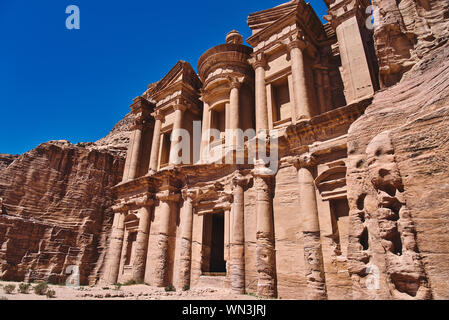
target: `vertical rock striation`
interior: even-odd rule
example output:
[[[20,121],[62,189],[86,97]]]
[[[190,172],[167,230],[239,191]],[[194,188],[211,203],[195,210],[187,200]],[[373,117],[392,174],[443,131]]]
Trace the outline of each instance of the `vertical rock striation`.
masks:
[[[96,280],[105,248],[112,218],[111,208],[113,197],[110,188],[120,181],[124,163],[123,159],[107,152],[77,147],[65,141],[57,141],[42,144],[35,149],[20,156],[4,170],[0,171],[0,198],[3,198],[3,209],[0,218],[0,278],[17,281],[43,279],[53,282],[62,282],[66,278],[65,273],[68,266],[74,265],[79,267],[81,282],[85,284]]]
[[[353,280],[354,298],[385,299],[447,299],[449,278],[449,248],[446,243],[449,223],[449,191],[447,182],[449,178],[449,168],[447,156],[449,149],[449,44],[433,51],[416,64],[399,84],[376,94],[372,105],[367,108],[366,113],[351,126],[348,136],[348,151],[349,155],[347,179],[351,223],[348,248],[349,270]]]
[[[446,0],[374,0],[372,4],[380,8],[376,14],[377,24],[375,28],[374,39],[376,51],[380,69],[380,81],[382,87],[388,87],[399,82],[408,71],[427,54],[433,50],[445,44],[449,38],[449,2]]]

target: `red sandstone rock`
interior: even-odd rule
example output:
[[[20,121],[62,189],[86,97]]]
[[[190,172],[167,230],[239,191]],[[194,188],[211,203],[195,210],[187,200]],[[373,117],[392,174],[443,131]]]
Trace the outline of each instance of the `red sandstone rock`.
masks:
[[[374,38],[377,58],[379,63],[380,73],[380,82],[383,87],[387,87],[395,84],[401,80],[402,76],[406,73],[427,54],[433,50],[445,44],[449,38],[449,2],[446,0],[404,0],[400,1],[392,0],[374,0],[373,4],[379,8],[379,14],[375,16],[379,24],[375,29]],[[414,77],[413,72],[410,76]]]
[[[407,78],[397,85],[378,93],[364,115],[351,126],[348,137],[349,162],[347,179],[351,221],[348,251],[355,298],[372,298],[395,299],[424,298],[447,299],[449,285],[449,248],[446,243],[449,223],[449,172],[447,155],[449,151],[449,45],[447,45],[428,55],[411,70]],[[380,271],[380,291],[366,289],[367,269],[369,265],[376,265]]]
[[[0,172],[0,196],[3,200],[3,213],[0,217],[0,275],[2,279],[19,281],[41,279],[58,282],[65,278],[64,273],[68,265],[79,265],[82,284],[90,280],[94,281],[103,257],[112,217],[111,207],[112,201],[111,187],[120,181],[124,163],[124,159],[103,151],[89,150],[75,146],[63,141],[43,143],[35,149],[18,157],[16,161]]]

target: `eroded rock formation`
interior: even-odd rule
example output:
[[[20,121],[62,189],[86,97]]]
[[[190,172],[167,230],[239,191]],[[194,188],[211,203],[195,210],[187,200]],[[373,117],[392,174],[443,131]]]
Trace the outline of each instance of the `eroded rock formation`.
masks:
[[[347,180],[350,209],[349,270],[354,282],[354,298],[378,298],[391,299],[422,298],[447,298],[449,278],[449,249],[446,244],[449,218],[448,166],[449,136],[449,46],[445,45],[429,54],[411,70],[408,78],[397,85],[376,95],[372,105],[368,107],[365,114],[352,125],[348,137],[348,150],[349,156]],[[374,272],[379,272],[379,290],[369,290]]]
[[[0,196],[3,200],[3,209],[0,218],[0,278],[17,281],[43,279],[53,282],[62,282],[68,276],[64,274],[68,266],[75,265],[79,267],[81,282],[85,284],[96,279],[104,254],[112,218],[111,208],[113,195],[110,188],[120,181],[125,160],[104,151],[88,150],[84,148],[76,147],[65,141],[56,141],[42,144],[35,149],[22,155],[0,173]]]
[[[409,70],[426,55],[433,50],[445,44],[449,38],[449,1],[443,0],[374,0],[372,4],[378,7],[375,11],[375,16],[376,20],[374,38],[377,56],[380,69],[380,78],[381,86],[387,87],[398,83]]]
[[[93,150],[103,150],[121,157],[125,157],[128,146],[129,140],[129,135],[131,131],[131,126],[134,120],[134,113],[128,113],[125,117],[116,124],[108,135],[101,139],[87,146],[88,149]]]
[[[0,155],[0,171],[4,169],[10,165],[18,156],[17,155],[1,154]]]

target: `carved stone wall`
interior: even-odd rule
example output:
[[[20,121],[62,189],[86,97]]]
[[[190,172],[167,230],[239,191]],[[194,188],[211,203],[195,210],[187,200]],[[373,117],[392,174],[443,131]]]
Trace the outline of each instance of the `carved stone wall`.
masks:
[[[433,298],[437,299],[448,298],[447,287],[449,276],[447,268],[449,253],[445,238],[448,231],[448,164],[447,160],[449,113],[449,93],[447,89],[449,84],[449,46],[446,45],[434,51],[415,66],[406,79],[394,87],[377,94],[371,106],[367,108],[366,113],[351,126],[348,136],[348,150],[349,156],[347,182],[350,211],[350,234],[348,251],[350,272],[353,280],[354,298],[413,299]],[[379,274],[378,290],[373,290],[373,276],[375,272]]]

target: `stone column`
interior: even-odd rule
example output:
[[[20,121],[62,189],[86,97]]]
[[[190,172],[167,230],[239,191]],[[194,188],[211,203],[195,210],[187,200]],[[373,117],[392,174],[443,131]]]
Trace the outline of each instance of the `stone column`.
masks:
[[[232,281],[232,263],[231,256],[233,240],[234,225],[233,221],[234,217],[233,212],[233,204],[231,204],[231,207],[229,211],[229,238],[228,253],[228,257],[226,263],[226,270],[227,274],[226,275],[228,287],[231,287]]]
[[[139,163],[140,161],[140,156],[142,141],[142,136],[143,126],[139,123],[135,123],[134,126],[134,136],[132,140],[131,156],[130,161],[129,172],[127,181],[128,180],[132,180],[136,178],[138,174]],[[137,118],[136,122],[139,120]]]
[[[180,284],[181,288],[188,287],[190,288],[191,262],[192,256],[192,239],[193,217],[192,193],[187,191],[183,192],[184,203],[181,224],[182,222],[182,236],[181,243],[180,266]]]
[[[296,112],[297,112],[296,108],[297,104],[295,96],[294,84],[293,83],[293,77],[291,73],[289,76],[288,74],[288,83],[289,93],[291,104],[291,115],[292,123],[295,123],[296,119],[298,118]]]
[[[155,267],[155,277],[154,284],[158,287],[164,287],[169,285],[169,274],[170,260],[169,245],[170,229],[172,221],[172,212],[177,204],[179,200],[179,196],[166,191],[158,194],[157,197],[159,200],[159,207],[157,212],[159,224],[159,230],[157,240],[158,243]]]
[[[230,209],[225,209],[224,212],[224,259],[228,264],[229,260],[230,254],[229,248],[230,250],[230,233],[231,229],[230,216]]]
[[[121,256],[124,237],[124,226],[125,214],[121,212],[116,212],[114,218],[110,242],[110,246],[108,254],[107,262],[106,275],[105,279],[108,283],[113,284],[117,282],[119,273]]]
[[[246,181],[240,174],[233,179],[233,213],[234,217],[233,226],[233,241],[231,245],[231,267],[232,271],[231,276],[231,285],[233,293],[240,294],[245,294],[245,263],[244,248],[245,244],[244,233],[244,190],[243,186]]]
[[[273,176],[270,170],[264,167],[253,169],[253,174],[255,178],[255,184],[257,192],[256,199],[257,231],[256,237],[257,241],[256,255],[258,279],[257,295],[262,297],[273,298],[277,296],[276,265],[275,240],[274,229],[273,204]]]
[[[145,269],[147,253],[150,223],[151,208],[148,203],[140,209],[139,216],[139,223],[136,240],[135,256],[133,264],[133,280],[143,281],[145,274]]]
[[[229,149],[235,150],[239,139],[238,130],[240,128],[240,124],[239,99],[239,91],[242,84],[236,79],[232,79],[230,82],[230,106],[229,104],[230,112],[230,128],[225,128],[226,133],[225,142],[226,147],[231,148]],[[231,150],[225,150],[227,157],[232,157],[232,153],[227,153]],[[229,164],[229,161],[233,159],[231,158],[225,162]]]
[[[211,112],[209,109],[209,104],[205,102],[203,102],[203,110],[202,131],[201,153],[200,158],[202,163],[206,162],[207,161],[208,153],[208,147],[210,140],[210,136],[209,132],[211,123]]]
[[[187,108],[183,105],[178,104],[173,107],[175,111],[174,113],[175,115],[172,134],[178,136],[180,132],[179,132],[183,127],[183,118],[184,112]],[[181,142],[178,137],[178,141],[173,141],[173,138],[171,138],[172,142],[171,143],[169,164],[177,164],[181,162],[177,160],[179,156],[177,150],[179,149],[179,145]]]
[[[308,119],[312,116],[311,108],[312,104],[310,100],[310,95],[308,91],[304,63],[303,49],[305,48],[305,43],[300,40],[296,40],[288,42],[288,49],[290,53],[293,84],[294,98],[293,100],[296,104],[296,115],[297,119],[293,119],[293,124],[298,120],[304,119]]]
[[[265,78],[265,71],[266,63],[265,58],[262,54],[258,54],[254,59],[250,61],[255,71],[255,93],[256,115],[256,131],[257,133],[263,130],[268,130],[268,119],[267,100],[267,96]]]
[[[126,159],[124,169],[122,178],[122,182],[125,182],[129,181],[129,174],[132,156],[133,146],[134,142],[135,132],[133,131],[131,131],[129,135],[129,141],[127,149]]]
[[[242,84],[237,81],[231,81],[230,100],[230,129],[234,130],[239,129],[240,124],[239,121],[239,90]]]
[[[151,150],[150,161],[149,169],[149,173],[153,173],[157,171],[158,167],[159,152],[160,146],[160,138],[161,132],[162,122],[164,118],[163,115],[158,112],[159,113],[153,113],[153,117],[155,118],[155,122],[153,138]]]
[[[308,287],[307,298],[311,300],[327,299],[326,284],[325,280],[324,267],[321,243],[315,184],[312,172],[316,164],[315,160],[310,156],[302,156],[297,163],[298,171],[298,181],[300,196],[299,207],[301,216],[303,220],[302,222],[304,243],[304,257],[306,273],[307,287]]]
[[[135,117],[131,130],[133,130],[132,135],[131,133],[127,152],[127,156],[123,176],[123,182],[135,179],[141,174],[140,170],[141,164],[142,146],[144,138],[143,136],[144,132],[148,127],[151,122],[150,115],[154,107],[150,102],[143,97],[139,96],[133,100],[133,104],[130,107],[132,112]]]

